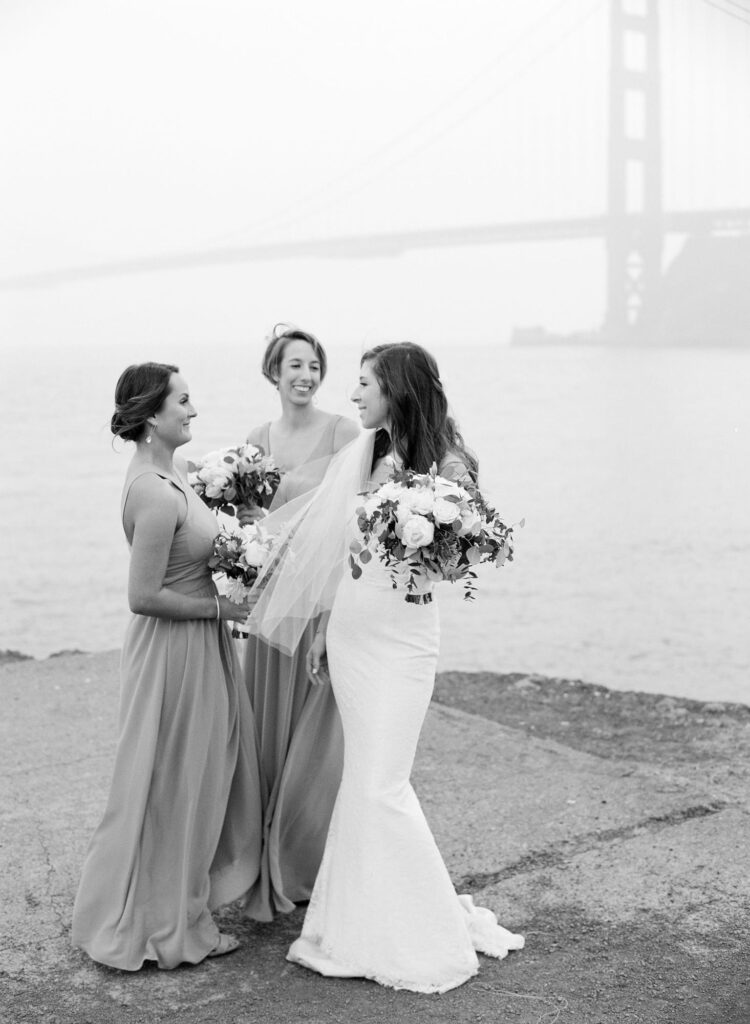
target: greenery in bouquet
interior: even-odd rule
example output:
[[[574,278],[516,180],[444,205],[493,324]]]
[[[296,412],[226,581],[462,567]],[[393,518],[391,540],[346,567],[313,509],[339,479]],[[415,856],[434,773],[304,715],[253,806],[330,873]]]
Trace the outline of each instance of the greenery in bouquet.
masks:
[[[245,527],[232,529],[222,528],[214,540],[213,551],[208,561],[209,566],[214,574],[220,578],[220,589],[227,598],[239,604],[246,600],[271,550],[271,541],[263,535],[260,529],[254,524]],[[233,623],[232,635],[238,638],[246,638],[248,634],[239,623]]]
[[[222,589],[228,598],[238,603],[245,600],[267,558],[270,548],[270,543],[254,525],[232,530],[222,528],[214,540],[213,552],[208,561],[209,566],[214,574],[225,578],[226,582]]]
[[[355,539],[350,546],[349,562],[353,577],[358,580],[364,566],[376,555],[389,568],[394,589],[406,588],[406,601],[414,601],[426,582],[463,582],[465,599],[474,599],[476,565],[490,562],[498,566],[513,560],[513,526],[506,525],[474,485],[459,484],[439,476],[434,464],[428,474],[417,474],[403,469],[372,493],[363,495],[364,502],[356,511],[361,539]]]
[[[249,444],[244,444],[211,452],[192,464],[188,477],[189,482],[196,493],[209,508],[234,516],[238,506],[259,506],[265,509],[269,506],[279,485],[281,474],[272,456],[266,455],[262,447]]]

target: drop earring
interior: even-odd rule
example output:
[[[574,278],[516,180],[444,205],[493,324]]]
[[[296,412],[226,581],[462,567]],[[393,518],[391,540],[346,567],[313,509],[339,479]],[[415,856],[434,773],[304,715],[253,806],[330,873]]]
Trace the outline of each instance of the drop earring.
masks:
[[[145,443],[150,445],[152,442],[152,431],[150,431],[147,435],[145,439]]]

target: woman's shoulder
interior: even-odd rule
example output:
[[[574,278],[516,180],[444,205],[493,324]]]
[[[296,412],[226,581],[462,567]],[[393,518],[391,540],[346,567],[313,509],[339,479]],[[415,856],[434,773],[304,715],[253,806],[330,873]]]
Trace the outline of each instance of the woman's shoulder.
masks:
[[[144,467],[138,469],[134,472],[129,472],[124,483],[123,494],[154,497],[171,494],[175,489],[175,480],[154,468]],[[179,480],[186,472],[186,465],[183,461],[183,466],[175,466],[176,471],[175,476]]]
[[[173,480],[151,468],[142,468],[129,473],[126,479],[122,496],[122,510],[127,509],[129,516],[138,517],[144,514],[151,516],[174,518],[179,516],[185,498],[180,499],[180,493]]]
[[[335,454],[359,435],[359,428],[354,421],[340,414],[332,413],[322,410],[317,410],[317,415],[311,426],[311,431],[316,431],[316,437],[314,453],[316,457],[328,457]]]

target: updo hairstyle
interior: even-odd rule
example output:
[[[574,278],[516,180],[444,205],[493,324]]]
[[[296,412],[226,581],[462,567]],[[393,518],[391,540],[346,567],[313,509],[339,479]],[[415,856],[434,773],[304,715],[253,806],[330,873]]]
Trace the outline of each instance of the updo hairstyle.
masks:
[[[280,369],[286,347],[290,342],[299,341],[308,343],[313,349],[320,364],[320,375],[322,383],[327,371],[327,359],[325,351],[321,343],[313,334],[284,323],[280,323],[274,326],[263,357],[262,366],[262,372],[268,381],[277,386],[280,375]]]
[[[148,362],[140,364],[133,364],[125,369],[118,380],[115,391],[115,410],[111,420],[111,433],[127,441],[137,441],[143,432],[148,418],[159,411],[167,395],[171,376],[179,371],[178,366],[154,362]]]

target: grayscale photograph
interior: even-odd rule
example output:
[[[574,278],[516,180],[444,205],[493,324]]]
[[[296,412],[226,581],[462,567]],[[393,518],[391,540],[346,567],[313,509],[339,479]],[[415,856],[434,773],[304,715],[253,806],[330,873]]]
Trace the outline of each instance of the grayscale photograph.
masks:
[[[750,11],[750,0],[281,0],[0,0],[0,433],[6,475],[0,495],[0,1022],[23,1024],[750,1024]]]

